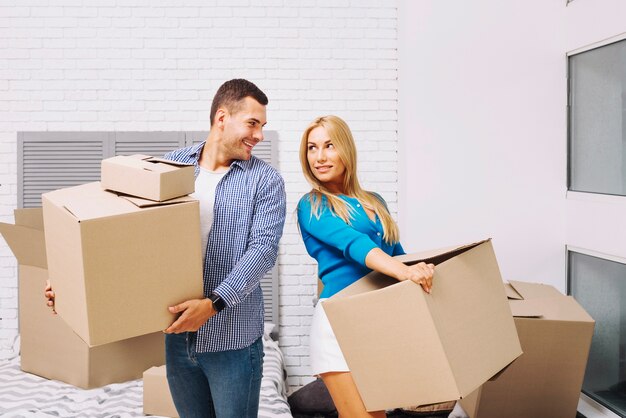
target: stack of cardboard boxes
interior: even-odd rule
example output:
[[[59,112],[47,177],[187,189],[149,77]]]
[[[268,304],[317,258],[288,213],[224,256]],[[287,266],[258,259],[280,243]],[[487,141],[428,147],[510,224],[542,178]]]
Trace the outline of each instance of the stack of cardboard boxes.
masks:
[[[85,388],[91,388],[141,377],[144,370],[164,363],[164,337],[162,331],[175,320],[166,308],[188,299],[203,297],[198,202],[184,195],[193,191],[194,167],[147,159],[144,155],[103,160],[102,177],[107,183],[92,183],[42,194],[43,209],[23,209],[15,211],[15,224],[0,224],[0,230],[19,262],[19,309],[21,344],[21,367],[25,371]],[[58,315],[53,315],[43,300],[43,290],[48,277],[56,294],[55,307]]]
[[[400,256],[400,260],[410,265],[422,261],[436,265],[431,295],[412,282],[400,282],[376,272],[371,273],[323,303],[324,307],[366,407],[370,411],[436,403],[459,399],[471,418],[513,417],[518,418],[571,417],[575,415],[595,322],[573,298],[564,296],[551,286],[522,282],[503,283],[491,242],[487,240],[473,244]]]

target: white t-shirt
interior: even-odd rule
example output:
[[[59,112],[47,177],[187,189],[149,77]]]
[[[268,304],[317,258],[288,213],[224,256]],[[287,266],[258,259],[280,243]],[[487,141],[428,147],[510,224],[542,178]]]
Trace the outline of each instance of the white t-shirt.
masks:
[[[208,241],[208,235],[213,223],[214,208],[216,189],[217,185],[228,170],[221,172],[215,172],[199,167],[200,171],[195,181],[195,192],[189,195],[199,200],[200,212],[200,218],[201,238],[203,262],[206,254],[206,248]]]

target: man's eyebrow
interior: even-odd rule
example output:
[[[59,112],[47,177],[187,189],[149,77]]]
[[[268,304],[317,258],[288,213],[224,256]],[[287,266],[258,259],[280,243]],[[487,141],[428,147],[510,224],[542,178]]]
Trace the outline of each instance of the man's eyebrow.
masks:
[[[252,121],[256,123],[261,124],[260,120],[259,120],[255,118],[249,118],[248,121]],[[262,128],[263,127],[268,124],[267,123],[267,122],[266,122],[262,124]]]

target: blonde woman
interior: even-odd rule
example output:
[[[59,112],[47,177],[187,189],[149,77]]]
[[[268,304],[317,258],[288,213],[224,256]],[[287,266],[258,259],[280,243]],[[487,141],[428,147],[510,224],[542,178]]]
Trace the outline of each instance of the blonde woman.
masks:
[[[425,292],[431,291],[434,265],[422,263],[407,266],[391,257],[405,253],[399,241],[398,227],[391,216],[381,195],[361,189],[357,176],[357,154],[352,134],[346,123],[338,117],[330,115],[317,118],[305,130],[302,137],[299,154],[303,172],[313,189],[299,200],[297,213],[300,231],[308,252],[318,263],[318,275],[325,286],[319,300],[330,297],[373,270],[379,271],[400,281],[411,280],[421,285]],[[313,373],[321,377],[329,391],[341,418],[386,417],[385,411],[367,412],[365,408],[323,309],[322,304],[318,303],[315,309],[310,334],[310,356]]]

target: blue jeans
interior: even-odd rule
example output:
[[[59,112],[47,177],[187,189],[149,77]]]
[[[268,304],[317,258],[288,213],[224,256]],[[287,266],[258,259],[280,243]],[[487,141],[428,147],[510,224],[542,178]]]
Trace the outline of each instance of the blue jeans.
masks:
[[[178,413],[181,418],[257,418],[263,365],[263,354],[262,337],[248,347],[237,350],[218,352],[197,353],[195,347],[196,333],[166,334],[166,364],[168,384]]]

